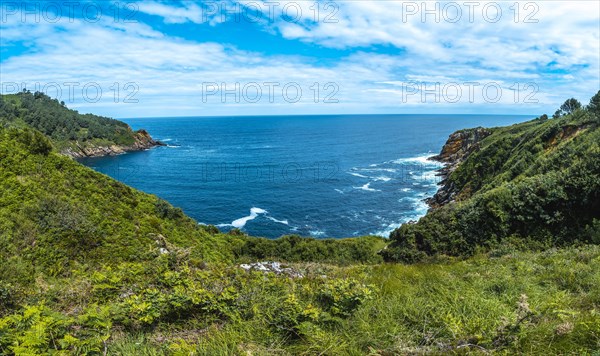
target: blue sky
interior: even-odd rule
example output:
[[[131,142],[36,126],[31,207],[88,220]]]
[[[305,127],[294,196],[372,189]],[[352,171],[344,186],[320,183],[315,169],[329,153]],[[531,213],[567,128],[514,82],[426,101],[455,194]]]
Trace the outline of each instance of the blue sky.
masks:
[[[91,112],[116,117],[231,115],[380,113],[449,113],[550,114],[569,96],[585,102],[600,88],[600,9],[598,1],[446,2],[352,0],[342,1],[223,1],[143,1],[137,2],[87,1],[3,1],[0,7],[0,79],[2,93],[10,93],[25,87],[31,90],[41,89],[83,112]]]

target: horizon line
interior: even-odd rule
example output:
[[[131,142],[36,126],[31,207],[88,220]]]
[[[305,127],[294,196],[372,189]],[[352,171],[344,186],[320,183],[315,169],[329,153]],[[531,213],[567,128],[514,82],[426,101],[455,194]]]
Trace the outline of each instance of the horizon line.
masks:
[[[429,113],[405,113],[401,114],[397,113],[391,114],[372,114],[367,113],[363,114],[288,114],[277,114],[255,115],[206,115],[184,116],[146,116],[124,117],[112,117],[117,120],[138,119],[152,119],[175,118],[229,118],[246,117],[250,118],[259,117],[296,117],[319,116],[330,116],[328,117],[337,116],[392,116],[415,115],[420,115],[427,116],[425,115],[448,116],[530,116],[535,119],[536,114],[499,114],[487,113],[479,114],[467,113],[451,114]]]

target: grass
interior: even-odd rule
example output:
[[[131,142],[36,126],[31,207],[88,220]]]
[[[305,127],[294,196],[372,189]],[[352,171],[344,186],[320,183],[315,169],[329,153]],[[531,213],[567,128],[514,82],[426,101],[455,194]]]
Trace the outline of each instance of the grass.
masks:
[[[562,229],[564,247],[526,252],[515,236],[481,248],[457,238],[453,246],[470,249],[468,254],[439,253],[426,258],[430,263],[403,264],[384,263],[379,253],[392,250],[387,240],[375,237],[334,240],[304,239],[294,235],[274,240],[247,237],[238,231],[222,234],[215,227],[201,226],[165,201],[135,190],[51,151],[52,143],[39,132],[18,125],[0,129],[0,355],[280,355],[507,354],[547,354],[600,355],[600,246],[583,244],[597,241],[600,220],[593,220],[581,235]],[[526,199],[557,196],[569,203],[568,216],[586,214],[573,208],[580,205],[590,214],[597,203],[598,131],[596,127],[558,145],[547,165],[548,180],[528,180]],[[498,237],[482,229],[498,226],[496,220],[516,216],[499,212],[510,202],[520,202],[492,187],[487,198],[465,215],[478,236],[487,239]],[[434,214],[439,220],[420,219],[431,224],[417,232],[431,234],[442,239],[461,237],[443,230],[458,224],[450,212],[443,209]],[[277,259],[297,273],[279,274],[243,270],[239,264]],[[500,130],[555,137],[554,123],[539,122]],[[480,159],[471,161],[475,166],[488,162],[485,152],[497,162],[505,162],[501,145],[490,145],[498,152],[480,151]],[[552,179],[564,167],[553,163],[567,161],[571,179],[564,182]],[[537,215],[526,213],[521,227],[546,226],[530,220]],[[562,187],[583,189],[567,189],[569,194],[553,194]],[[544,203],[550,212],[557,213],[556,206]],[[585,159],[567,160],[574,152]],[[578,146],[570,149],[566,144],[577,141]],[[398,250],[410,258],[410,249]],[[514,159],[528,157],[520,151]],[[463,174],[472,169],[467,161]],[[414,244],[423,242],[414,235]]]
[[[113,334],[108,345],[108,353],[118,355],[209,355],[318,354],[322,355],[461,354],[516,354],[596,354],[600,347],[600,249],[597,245],[533,253],[518,252],[498,257],[481,255],[465,260],[412,265],[388,264],[369,266],[338,267],[319,264],[294,264],[293,268],[304,269],[308,280],[318,280],[320,274],[326,273],[329,279],[353,278],[374,289],[372,298],[364,302],[350,317],[334,319],[328,322],[306,324],[300,337],[278,332],[271,327],[269,315],[274,295],[268,290],[254,290],[257,311],[251,318],[216,322],[199,329],[191,325],[198,325],[199,320],[190,320],[186,323],[164,324],[137,334]],[[277,277],[297,286],[304,283]]]

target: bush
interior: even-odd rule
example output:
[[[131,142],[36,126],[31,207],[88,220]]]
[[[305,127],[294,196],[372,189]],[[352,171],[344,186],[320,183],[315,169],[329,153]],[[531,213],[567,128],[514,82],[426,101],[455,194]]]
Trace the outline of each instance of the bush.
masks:
[[[33,154],[37,154],[47,156],[51,152],[53,147],[51,141],[45,136],[37,130],[27,129],[14,129],[10,131],[10,136],[14,137],[19,142],[24,145],[29,152]]]
[[[587,112],[579,110],[558,120],[534,121],[505,128],[498,128],[481,142],[481,149],[468,156],[449,177],[446,184],[460,200],[431,211],[415,224],[405,224],[390,235],[391,243],[381,254],[386,261],[418,262],[431,255],[469,256],[478,251],[487,251],[497,248],[509,239],[522,241],[521,247],[535,249],[573,244],[596,242],[593,220],[600,220],[600,150],[597,144],[600,140],[600,129]]]

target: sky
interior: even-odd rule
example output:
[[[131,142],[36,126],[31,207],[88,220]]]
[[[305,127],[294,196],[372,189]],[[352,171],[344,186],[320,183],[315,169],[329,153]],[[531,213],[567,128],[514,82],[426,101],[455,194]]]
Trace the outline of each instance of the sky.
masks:
[[[11,1],[0,2],[0,91],[7,94],[26,89],[43,91],[81,112],[89,112],[119,118],[143,117],[330,114],[512,114],[551,115],[566,98],[575,97],[585,104],[600,88],[600,1],[395,1],[391,0],[299,1],[234,1]]]

